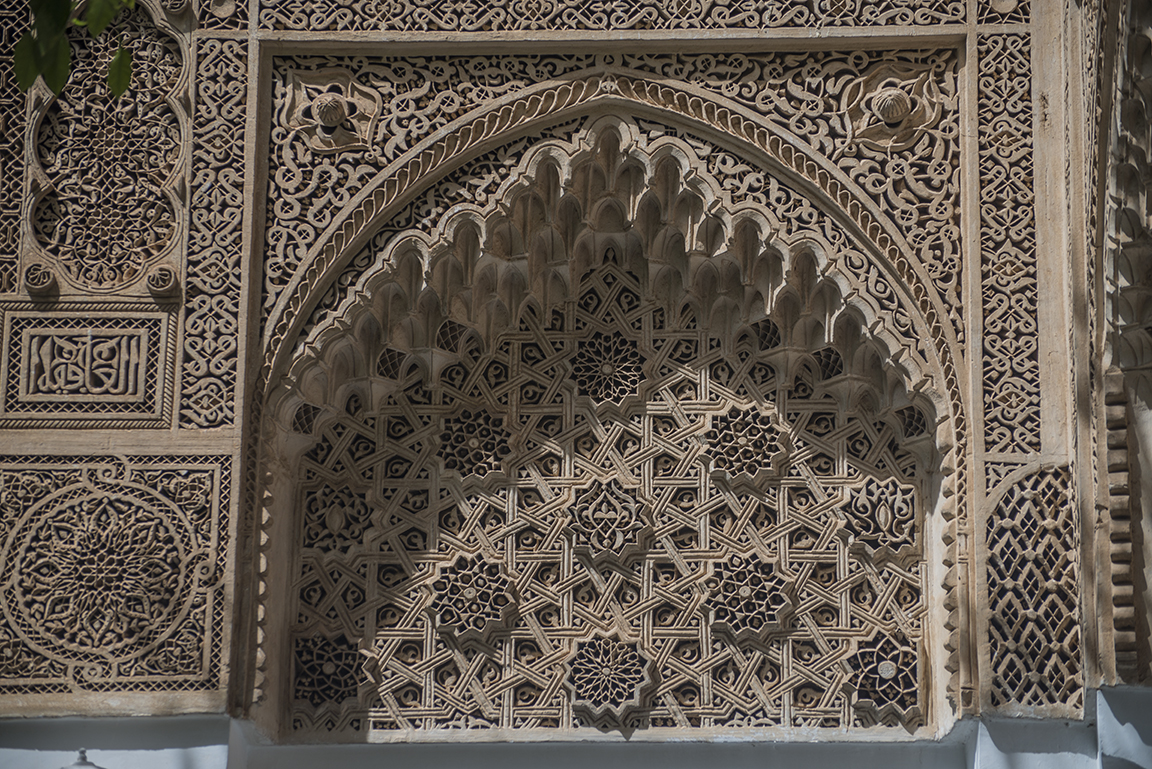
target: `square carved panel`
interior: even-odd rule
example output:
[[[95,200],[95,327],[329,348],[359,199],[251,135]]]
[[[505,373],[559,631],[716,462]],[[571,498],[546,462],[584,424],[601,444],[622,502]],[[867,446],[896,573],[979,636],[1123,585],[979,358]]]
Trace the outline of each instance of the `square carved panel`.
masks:
[[[211,694],[223,690],[226,671],[226,640],[230,589],[227,553],[230,549],[229,507],[231,459],[217,456],[142,457],[28,457],[0,456],[0,653],[0,700],[14,696],[25,702],[48,695],[66,695],[77,698],[108,692],[149,694],[178,692]]]

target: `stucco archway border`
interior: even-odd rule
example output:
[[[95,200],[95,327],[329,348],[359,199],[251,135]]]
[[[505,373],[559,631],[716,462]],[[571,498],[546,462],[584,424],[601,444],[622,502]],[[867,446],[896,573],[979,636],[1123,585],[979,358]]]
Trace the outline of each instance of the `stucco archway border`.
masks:
[[[968,529],[964,463],[967,448],[965,402],[955,363],[960,347],[936,289],[896,225],[842,171],[791,134],[754,116],[751,111],[690,85],[652,80],[633,70],[597,67],[520,92],[453,121],[380,172],[338,215],[310,251],[267,318],[253,400],[251,436],[260,436],[270,385],[286,372],[294,346],[311,308],[371,235],[404,205],[441,176],[497,144],[544,125],[614,107],[679,124],[742,152],[745,159],[793,184],[849,232],[905,297],[899,301],[927,327],[949,406],[948,418],[952,456],[945,460],[946,484],[956,531],[945,544],[954,549],[956,535]],[[948,558],[944,587],[950,614],[947,669],[952,676],[946,687],[957,708],[962,681],[971,679],[962,629],[968,625],[965,608],[966,579],[954,554]]]

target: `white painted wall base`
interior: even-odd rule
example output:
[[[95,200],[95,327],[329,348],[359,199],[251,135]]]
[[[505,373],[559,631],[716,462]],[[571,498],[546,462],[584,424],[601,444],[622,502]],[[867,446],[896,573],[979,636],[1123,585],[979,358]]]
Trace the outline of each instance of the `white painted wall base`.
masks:
[[[814,769],[818,767],[843,767],[853,769],[1103,769],[1152,769],[1152,689],[1120,688],[1100,691],[1082,721],[979,720],[962,722],[941,741],[894,744],[859,743],[565,744],[489,744],[284,746],[267,745],[248,723],[221,717],[83,719],[75,718],[0,721],[0,769],[60,769],[74,762],[78,748],[87,748],[89,760],[106,769],[375,769],[460,769],[539,769],[708,769],[716,766],[725,769]]]

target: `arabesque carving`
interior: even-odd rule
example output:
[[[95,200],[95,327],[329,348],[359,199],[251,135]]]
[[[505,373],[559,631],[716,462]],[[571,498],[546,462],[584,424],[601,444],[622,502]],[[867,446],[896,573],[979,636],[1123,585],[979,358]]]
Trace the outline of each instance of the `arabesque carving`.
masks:
[[[1035,223],[1030,38],[1024,34],[979,36],[980,181],[981,263],[983,315],[984,449],[989,452],[1029,454],[1040,450],[1040,395],[1037,320],[1036,227]]]
[[[221,692],[225,685],[225,632],[229,622],[229,457],[134,457],[100,460],[84,457],[6,457],[0,461],[0,694],[24,696],[25,703],[40,695],[64,694],[79,697],[107,692]]]
[[[760,179],[775,206],[711,203],[722,188],[685,137],[651,123],[607,120],[535,146],[481,206],[455,206],[448,219],[382,233],[354,293],[312,331],[282,405],[292,425],[316,430],[291,496],[311,512],[304,530],[274,529],[302,554],[291,595],[276,592],[291,634],[292,727],[303,733],[433,734],[445,729],[613,729],[919,726],[927,718],[925,514],[931,502],[925,480],[937,468],[936,404],[904,387],[932,369],[912,347],[896,366],[889,351],[902,337],[864,319],[874,313],[860,294],[845,304],[853,244],[820,216],[769,220],[805,203],[776,179]]]
[[[452,32],[566,30],[686,30],[709,29],[746,30],[797,27],[920,26],[965,21],[965,3],[959,0],[860,0],[856,2],[826,2],[822,0],[748,0],[739,4],[721,0],[626,0],[609,4],[595,0],[487,0],[475,3],[447,4],[424,0],[394,0],[387,2],[325,0],[319,3],[302,0],[260,0],[260,26],[267,29],[448,31]],[[1008,4],[1013,0],[994,0],[993,6]]]
[[[694,98],[662,90],[660,84],[681,80],[749,111],[829,158],[898,223],[944,304],[955,334],[963,340],[965,327],[959,311],[961,262],[959,250],[958,137],[954,54],[944,51],[909,54],[873,52],[755,55],[504,56],[379,59],[355,65],[355,84],[364,94],[378,92],[383,114],[370,137],[366,118],[357,130],[370,147],[359,151],[352,142],[344,152],[313,149],[315,137],[301,133],[299,83],[327,71],[333,87],[350,90],[344,71],[353,67],[349,60],[318,57],[277,59],[277,114],[269,166],[270,178],[264,292],[265,310],[276,316],[276,305],[293,276],[314,271],[309,249],[359,191],[382,178],[377,173],[439,131],[490,103],[524,93],[526,104],[507,111],[538,119],[541,110],[560,109],[618,92],[654,106],[682,112],[677,100]],[[890,125],[876,113],[884,99],[909,106],[906,113],[899,106]],[[413,173],[394,171],[393,180]],[[589,80],[572,79],[586,70]]]
[[[184,154],[182,144],[186,116],[180,104],[187,77],[180,45],[150,21],[147,11],[142,8],[122,14],[101,38],[94,38],[77,27],[69,33],[74,56],[68,88],[49,105],[36,134],[34,181],[39,190],[33,207],[31,224],[35,242],[57,263],[70,282],[87,291],[99,292],[121,288],[142,278],[147,267],[174,251],[182,234]],[[105,83],[105,70],[120,43],[132,51],[134,60],[148,64],[136,77],[134,87],[120,99],[113,99]]]
[[[233,425],[235,417],[244,224],[244,145],[247,108],[247,43],[235,40],[200,39],[197,46],[198,72],[193,130],[194,161],[192,169],[191,210],[184,325],[184,354],[181,372],[180,426],[194,429]]]

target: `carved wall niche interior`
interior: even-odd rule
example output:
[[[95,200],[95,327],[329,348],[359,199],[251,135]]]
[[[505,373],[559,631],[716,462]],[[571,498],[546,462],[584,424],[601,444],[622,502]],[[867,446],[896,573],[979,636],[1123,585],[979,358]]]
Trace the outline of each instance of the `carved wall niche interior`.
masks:
[[[539,730],[765,729],[800,726],[849,729],[884,724],[914,730],[929,718],[929,679],[944,657],[939,635],[924,631],[940,569],[925,559],[926,515],[941,516],[937,405],[904,385],[934,375],[912,339],[915,322],[902,310],[885,315],[873,298],[845,304],[842,296],[887,284],[841,227],[783,181],[746,167],[743,189],[732,178],[741,163],[718,146],[655,122],[588,119],[550,129],[553,140],[519,144],[493,174],[487,157],[465,171],[472,180],[491,174],[484,203],[444,204],[450,215],[413,219],[411,206],[372,240],[349,296],[314,327],[292,374],[301,394],[280,405],[279,438],[294,454],[268,462],[291,469],[271,497],[289,501],[272,515],[273,549],[300,553],[270,574],[270,606],[273,659],[269,689],[284,687],[296,736],[370,734],[373,740],[435,736],[463,726],[525,736]],[[901,366],[881,374],[898,345],[908,353]]]
[[[0,10],[0,431],[11,447],[0,461],[0,713],[66,714],[114,697],[124,712],[230,711],[285,741],[481,740],[850,737],[899,740],[939,736],[965,715],[1081,718],[1096,687],[1148,677],[1149,647],[1143,567],[1136,411],[1147,387],[1147,8],[1092,0],[1047,5],[1023,0],[622,0],[491,0],[461,4],[417,0],[145,0],[99,40],[73,35],[74,74],[63,95],[15,90],[10,52],[28,17],[23,1]],[[108,97],[101,73],[120,39],[135,53],[135,87],[119,102]],[[1112,128],[1078,123],[1081,103]]]

